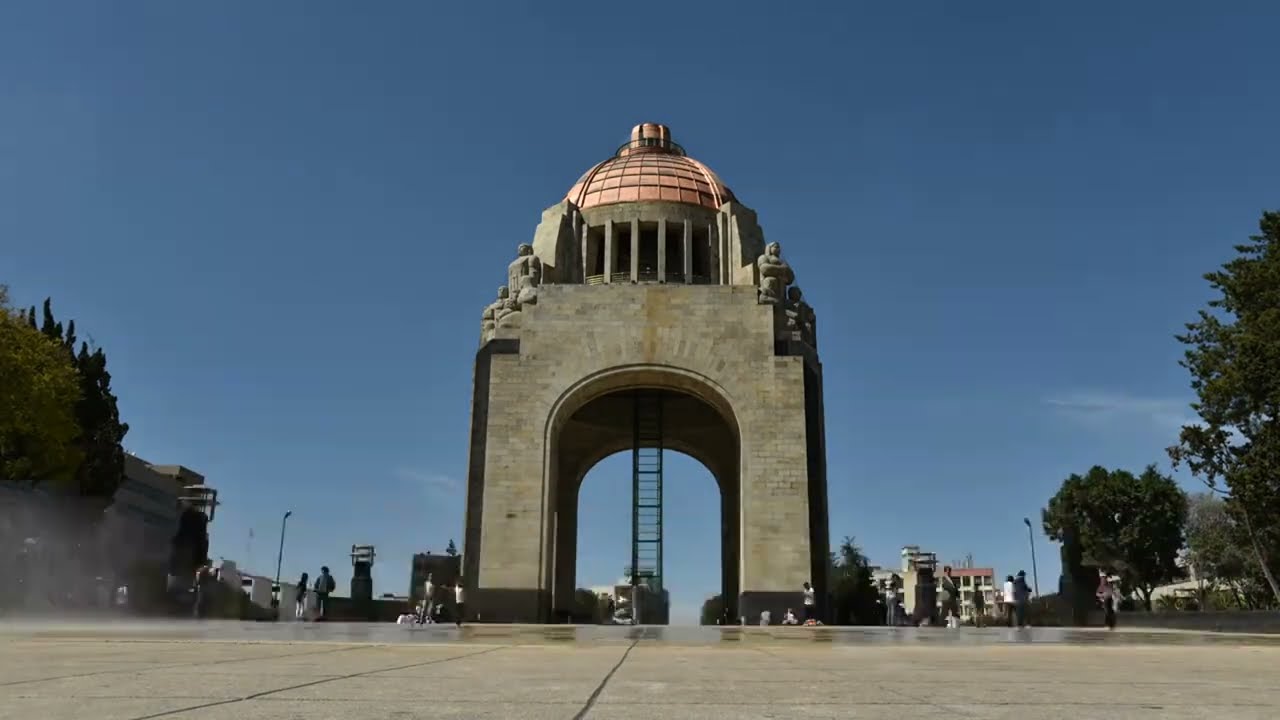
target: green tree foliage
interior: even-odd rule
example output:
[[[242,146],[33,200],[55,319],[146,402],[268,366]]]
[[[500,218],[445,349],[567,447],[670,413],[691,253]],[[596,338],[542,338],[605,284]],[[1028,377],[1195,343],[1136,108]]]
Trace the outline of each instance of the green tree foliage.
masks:
[[[1187,347],[1182,364],[1191,373],[1200,423],[1182,427],[1178,444],[1168,450],[1175,464],[1184,463],[1212,489],[1229,491],[1228,509],[1242,524],[1253,559],[1275,598],[1280,601],[1280,497],[1280,212],[1263,212],[1260,222],[1260,233],[1236,248],[1236,257],[1205,277],[1217,295],[1177,339]]]
[[[700,613],[700,625],[717,625],[722,618],[724,610],[724,603],[722,595],[718,594],[709,598],[703,603]]]
[[[873,583],[870,563],[852,537],[846,536],[836,551],[831,554],[831,566],[829,574],[830,592],[832,601],[831,618],[834,625],[875,625],[880,623],[882,615],[878,605],[878,592]]]
[[[94,498],[107,505],[124,478],[124,454],[122,442],[129,425],[120,422],[116,397],[112,392],[105,353],[99,347],[90,352],[87,342],[81,342],[77,353],[76,346],[77,341],[74,321],[69,322],[64,330],[63,323],[55,321],[50,300],[46,299],[43,305],[42,325],[37,326],[35,308],[29,310],[27,320],[30,327],[39,329],[46,337],[60,344],[74,366],[79,382],[79,397],[75,404],[75,416],[78,429],[75,444],[81,455],[81,461],[75,472],[74,483],[81,497]]]
[[[1085,564],[1093,564],[1121,577],[1123,586],[1139,591],[1147,608],[1151,609],[1150,595],[1154,588],[1182,577],[1177,562],[1188,512],[1186,495],[1171,478],[1163,475],[1152,464],[1138,477],[1124,470],[1109,471],[1099,466],[1092,467],[1084,476],[1074,474],[1066,479],[1043,513],[1044,529],[1051,539],[1059,541],[1069,538],[1078,541]]]
[[[603,615],[601,604],[601,598],[591,590],[583,588],[576,588],[574,596],[574,607],[572,613],[572,618],[576,624],[598,624],[602,621]]]
[[[0,480],[30,483],[71,481],[82,459],[74,443],[78,433],[75,411],[80,391],[76,371],[59,345],[29,327],[20,313],[9,307],[7,288],[0,285],[0,379],[0,464]]]
[[[1201,607],[1232,607],[1256,609],[1272,606],[1275,601],[1260,570],[1253,557],[1247,532],[1223,499],[1210,493],[1201,493],[1191,497],[1186,536],[1187,558],[1195,571]]]
[[[445,552],[447,556],[454,557],[458,556],[458,551],[455,544],[454,540],[450,539],[447,547]]]

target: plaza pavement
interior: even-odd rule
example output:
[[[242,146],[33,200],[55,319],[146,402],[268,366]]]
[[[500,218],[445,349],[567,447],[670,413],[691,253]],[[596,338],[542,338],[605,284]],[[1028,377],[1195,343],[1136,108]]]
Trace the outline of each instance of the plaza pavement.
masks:
[[[1149,631],[837,628],[600,628],[493,626],[408,628],[391,625],[204,623],[0,623],[0,720],[143,720],[148,718],[278,720],[449,718],[745,718],[1043,718],[1280,719],[1280,637]]]

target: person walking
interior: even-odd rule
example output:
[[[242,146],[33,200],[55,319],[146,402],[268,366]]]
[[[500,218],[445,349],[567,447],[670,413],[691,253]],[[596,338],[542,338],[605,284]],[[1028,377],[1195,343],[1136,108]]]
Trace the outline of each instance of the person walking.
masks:
[[[1104,571],[1100,571],[1099,586],[1097,590],[1097,596],[1103,605],[1105,617],[1105,623],[1109,630],[1114,630],[1116,626],[1116,599],[1117,593],[1115,587],[1109,581]]]
[[[1003,587],[1002,595],[1004,615],[1008,627],[1014,627],[1015,615],[1015,588],[1014,577],[1011,575],[1007,575]]]
[[[1014,596],[1013,600],[1015,608],[1015,613],[1018,627],[1023,628],[1027,626],[1027,607],[1031,594],[1031,590],[1026,581],[1026,576],[1025,571],[1020,570],[1014,580]]]
[[[454,590],[455,606],[455,622],[457,627],[461,628],[463,624],[465,612],[465,592],[462,579],[458,578],[455,584]]]
[[[301,620],[305,619],[309,577],[308,573],[303,572],[300,577],[296,585],[295,612],[295,620]]]
[[[328,566],[322,566],[320,575],[316,579],[314,590],[316,601],[317,615],[316,620],[324,620],[327,608],[327,601],[330,595],[336,588],[336,582],[331,575]]]
[[[946,628],[959,628],[959,623],[958,607],[959,603],[959,591],[952,573],[952,567],[944,566],[939,592],[939,598],[943,615],[945,619]]]
[[[806,623],[817,620],[816,615],[816,592],[808,581],[803,584],[803,597],[804,619]]]

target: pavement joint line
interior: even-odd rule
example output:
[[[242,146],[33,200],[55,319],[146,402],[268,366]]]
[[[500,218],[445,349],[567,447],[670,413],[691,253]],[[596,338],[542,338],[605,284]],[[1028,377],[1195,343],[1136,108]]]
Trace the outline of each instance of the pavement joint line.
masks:
[[[271,660],[312,655],[329,654],[358,649],[364,649],[368,646],[344,646],[315,652],[290,653],[248,658],[231,658],[219,660],[203,660],[164,664],[141,668],[133,667],[71,674],[34,679],[0,682],[0,687],[4,687],[66,679],[75,679],[114,674],[136,674],[160,670],[217,665],[258,660]]]
[[[640,638],[636,638],[626,649],[619,660],[611,669],[593,691],[579,712],[574,715],[573,720],[583,720],[592,709],[608,683],[614,675],[626,661],[631,652],[640,643]]]
[[[154,718],[169,717],[196,710],[238,703],[280,693],[328,683],[368,676],[383,672],[408,669],[460,660],[491,653],[502,649],[506,646],[499,646],[463,655],[446,658],[438,658],[421,662],[348,674],[339,676],[329,676],[313,681],[251,694],[237,698],[227,699],[136,717],[131,720],[153,720]]]
[[[942,704],[922,698],[876,683],[877,689],[899,696],[917,705],[926,705],[942,711],[947,711],[964,717],[975,717],[972,713],[966,712],[953,706]],[[837,671],[824,667],[800,666],[804,669],[824,673],[842,680],[847,678]],[[762,648],[756,647],[754,649],[777,661],[786,662],[784,659]]]

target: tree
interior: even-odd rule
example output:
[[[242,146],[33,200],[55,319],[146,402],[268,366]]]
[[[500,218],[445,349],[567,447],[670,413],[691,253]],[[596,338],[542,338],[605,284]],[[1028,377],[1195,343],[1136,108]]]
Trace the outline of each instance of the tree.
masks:
[[[599,624],[603,617],[600,598],[595,592],[584,588],[576,588],[574,596],[574,608],[572,612],[572,619],[575,623],[586,624]]]
[[[450,539],[447,547],[445,552],[447,556],[452,557],[456,557],[458,553],[454,540]]]
[[[1092,467],[1085,476],[1071,474],[1043,512],[1044,531],[1052,540],[1061,541],[1070,538],[1079,543],[1084,563],[1095,565],[1121,577],[1122,585],[1139,591],[1147,609],[1151,609],[1151,592],[1158,586],[1179,578],[1178,554],[1183,545],[1183,533],[1187,516],[1187,498],[1173,479],[1162,474],[1151,464],[1138,478],[1124,470],[1109,471],[1099,466]]]
[[[50,300],[46,299],[43,305],[43,321],[38,329],[47,337],[60,344],[74,366],[79,382],[79,397],[75,404],[75,416],[78,429],[75,444],[81,455],[81,460],[75,471],[74,482],[80,496],[98,500],[102,505],[109,504],[124,477],[124,454],[122,441],[129,428],[127,424],[120,422],[116,397],[110,389],[111,376],[106,367],[106,355],[100,347],[90,352],[87,342],[81,342],[77,353],[74,320],[65,327],[54,319]],[[33,306],[26,315],[29,326],[37,329],[35,310]]]
[[[1243,577],[1248,559],[1237,544],[1239,529],[1230,516],[1223,500],[1209,493],[1199,493],[1190,498],[1186,533],[1187,559],[1197,582],[1197,590],[1201,606],[1206,606],[1210,594],[1220,586],[1231,586]]]
[[[0,480],[29,483],[71,481],[81,459],[75,443],[78,432],[75,411],[80,391],[76,372],[59,345],[27,326],[21,315],[9,306],[7,287],[0,285],[0,377],[5,379],[0,385]]]
[[[831,554],[829,575],[832,600],[832,623],[842,625],[870,625],[879,624],[881,616],[878,606],[879,595],[874,585],[869,561],[856,543],[853,537],[845,536],[836,551]]]
[[[703,603],[700,613],[700,625],[718,625],[723,616],[724,610],[724,604],[722,595],[718,594],[709,598]]]
[[[1195,575],[1201,608],[1205,608],[1224,598],[1230,598],[1233,605],[1242,608],[1258,608],[1267,606],[1274,602],[1258,567],[1253,560],[1247,533],[1222,498],[1211,493],[1201,493],[1191,497],[1187,528],[1187,559]]]
[[[1187,347],[1181,365],[1189,370],[1198,401],[1192,405],[1201,421],[1181,428],[1179,443],[1168,450],[1175,464],[1185,463],[1211,489],[1228,495],[1228,509],[1243,525],[1251,555],[1276,600],[1280,602],[1280,585],[1276,577],[1280,570],[1280,447],[1280,212],[1264,212],[1259,223],[1260,233],[1234,248],[1238,256],[1204,277],[1217,294],[1176,339]]]

